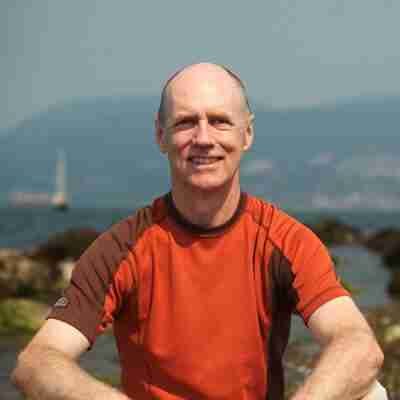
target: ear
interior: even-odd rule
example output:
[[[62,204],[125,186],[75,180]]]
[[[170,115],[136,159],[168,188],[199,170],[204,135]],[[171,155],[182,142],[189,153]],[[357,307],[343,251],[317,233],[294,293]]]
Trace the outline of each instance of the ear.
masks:
[[[245,151],[249,150],[253,142],[254,138],[254,127],[253,129],[254,114],[250,114],[249,119],[248,117],[247,127],[244,132],[244,139],[243,150]]]
[[[163,154],[167,152],[167,143],[166,130],[162,125],[159,118],[159,114],[157,114],[155,120],[156,141],[159,146],[160,150]]]

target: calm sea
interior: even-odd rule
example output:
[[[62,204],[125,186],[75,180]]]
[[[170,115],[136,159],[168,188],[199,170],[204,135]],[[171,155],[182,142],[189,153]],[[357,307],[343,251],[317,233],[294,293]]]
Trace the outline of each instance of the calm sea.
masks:
[[[48,208],[26,208],[0,207],[0,248],[9,247],[25,248],[39,243],[46,240],[52,234],[63,231],[69,228],[88,227],[103,231],[116,222],[134,213],[134,208],[130,209],[95,208],[72,208],[65,213]],[[288,212],[303,222],[308,223],[313,223],[325,217],[333,217],[338,218],[343,222],[360,228],[367,231],[372,231],[386,227],[392,226],[400,228],[400,212],[363,212],[359,211],[349,212],[329,212],[305,211],[301,212]]]

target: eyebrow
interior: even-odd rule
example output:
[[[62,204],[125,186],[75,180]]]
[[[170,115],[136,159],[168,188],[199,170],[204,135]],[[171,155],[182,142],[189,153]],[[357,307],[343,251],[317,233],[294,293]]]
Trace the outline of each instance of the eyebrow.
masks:
[[[196,112],[185,111],[181,111],[176,115],[171,117],[170,123],[166,127],[169,128],[173,127],[178,123],[187,120],[191,121],[195,120],[199,120],[199,114]],[[208,112],[206,112],[207,119],[219,118],[227,120],[227,122],[232,123],[232,117],[231,113],[221,110],[211,110]]]
[[[225,110],[220,110],[216,109],[218,110],[214,110],[206,111],[205,113],[207,117],[207,118],[212,117],[225,117],[231,119],[232,119],[232,113],[229,112]],[[191,117],[196,117],[196,118],[200,115],[195,111],[191,111],[187,110],[189,111],[182,111],[178,112],[175,116],[171,116],[174,120],[178,120],[182,118]]]

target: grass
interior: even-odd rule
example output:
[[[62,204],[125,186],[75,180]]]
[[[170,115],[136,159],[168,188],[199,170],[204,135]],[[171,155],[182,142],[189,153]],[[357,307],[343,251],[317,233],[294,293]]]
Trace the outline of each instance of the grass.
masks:
[[[44,304],[33,300],[14,298],[9,298],[4,300],[0,301],[0,335],[4,336],[21,335],[21,336],[28,335],[32,335],[39,329],[43,322],[46,314],[47,306]]]

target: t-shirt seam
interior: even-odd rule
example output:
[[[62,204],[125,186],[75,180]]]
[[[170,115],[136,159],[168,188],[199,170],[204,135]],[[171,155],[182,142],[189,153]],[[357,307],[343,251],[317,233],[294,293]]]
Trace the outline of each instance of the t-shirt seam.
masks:
[[[153,229],[157,226],[162,222],[167,219],[167,213],[160,218],[156,221],[152,220],[151,224],[145,228],[143,230],[138,237],[127,250],[128,253],[135,254],[138,244],[142,241],[145,234],[149,234],[149,230]],[[149,205],[138,210],[138,212],[144,209],[149,207]],[[126,259],[128,255],[126,255],[124,259],[121,260],[120,264]]]
[[[291,273],[295,276],[293,269],[293,262],[285,253],[282,247],[278,245],[276,241],[271,237],[270,231],[272,223],[273,215],[271,217],[269,226],[264,223],[258,221],[250,210],[246,209],[243,212],[247,212],[251,217],[254,223],[265,230],[267,235],[266,241],[272,244],[275,249],[281,253],[281,254],[290,266]],[[310,256],[307,260],[312,260],[317,252],[324,246],[322,242],[319,242],[315,250]],[[300,296],[298,290],[294,286],[292,281],[290,286],[296,293],[298,299],[300,300]],[[291,312],[293,313],[301,315],[295,306]],[[289,230],[293,229],[297,226],[299,226],[296,220],[293,226]],[[316,300],[312,300],[309,304],[312,303]],[[271,212],[273,213],[276,211],[274,210]],[[305,306],[304,310],[307,308]]]
[[[267,235],[267,239],[274,247],[274,248],[278,249],[288,262],[291,266],[292,268],[293,263],[290,259],[285,253],[283,249],[283,246],[278,245],[278,243],[271,237],[270,230],[271,229],[273,214],[271,217],[269,226],[262,222],[257,221],[257,220],[254,215],[249,209],[245,209],[244,212],[248,213],[251,217],[254,223],[262,228],[266,231]],[[323,243],[319,241],[318,245],[315,250],[309,258],[312,259],[319,250],[324,247]],[[294,223],[287,233],[292,229],[294,229],[299,226],[298,222],[294,221]],[[274,210],[271,212],[274,213]],[[303,226],[306,228],[308,227]]]
[[[130,245],[125,250],[121,251],[120,259],[113,274],[107,287],[102,305],[102,312],[105,313],[105,307],[106,301],[116,277],[120,272],[123,266],[124,262],[128,263],[131,268],[135,270],[133,271],[135,282],[135,287],[130,287],[122,297],[129,296],[133,290],[139,286],[139,282],[135,280],[140,278],[139,272],[136,263],[129,261],[129,255],[133,255],[137,254],[136,249],[138,245],[141,241],[144,235],[149,229],[153,229],[154,225],[156,225],[159,223],[152,220],[150,224],[141,231],[137,238],[128,237],[128,241],[131,241]],[[128,217],[120,222],[120,224],[124,223],[128,223],[129,218],[133,217],[134,218],[143,210],[149,207],[152,212],[152,206],[146,206],[139,209],[135,212],[133,216]],[[111,230],[108,234],[114,241],[121,236],[116,232]],[[103,317],[101,317],[99,322],[101,323]],[[97,335],[97,331],[95,333],[95,338]],[[165,218],[164,217],[160,219],[160,221]]]

